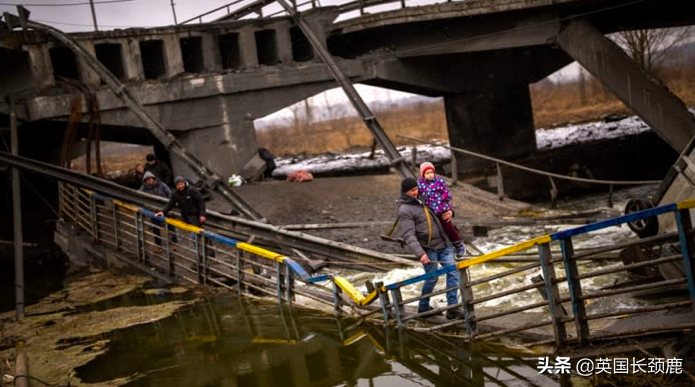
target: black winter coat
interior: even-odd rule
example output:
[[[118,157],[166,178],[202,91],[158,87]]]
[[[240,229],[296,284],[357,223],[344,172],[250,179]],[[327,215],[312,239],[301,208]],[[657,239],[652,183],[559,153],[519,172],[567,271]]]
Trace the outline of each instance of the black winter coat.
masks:
[[[201,216],[205,216],[206,212],[205,201],[197,189],[188,185],[184,190],[180,191],[175,188],[169,201],[162,211],[165,215],[176,206],[178,207],[185,221],[193,219],[197,220]]]

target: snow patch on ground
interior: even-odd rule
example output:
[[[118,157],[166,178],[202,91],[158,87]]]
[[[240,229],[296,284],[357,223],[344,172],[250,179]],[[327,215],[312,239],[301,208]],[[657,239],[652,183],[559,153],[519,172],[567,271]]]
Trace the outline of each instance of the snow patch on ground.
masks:
[[[651,130],[638,116],[632,116],[619,120],[610,122],[600,121],[551,129],[537,130],[536,135],[537,145],[539,150],[555,149],[571,145],[636,135]],[[369,159],[370,152],[352,153],[329,153],[310,158],[298,157],[277,158],[276,163],[277,167],[273,172],[273,177],[282,178],[295,171],[305,170],[314,174],[339,174],[343,172],[352,172],[385,169],[389,167],[389,161],[382,150],[377,150],[373,159]],[[443,164],[449,162],[451,158],[450,151],[442,146],[427,145],[417,144],[417,162],[428,161],[438,164]],[[411,147],[399,147],[398,150],[408,163],[412,162]],[[695,113],[695,108],[690,110]]]

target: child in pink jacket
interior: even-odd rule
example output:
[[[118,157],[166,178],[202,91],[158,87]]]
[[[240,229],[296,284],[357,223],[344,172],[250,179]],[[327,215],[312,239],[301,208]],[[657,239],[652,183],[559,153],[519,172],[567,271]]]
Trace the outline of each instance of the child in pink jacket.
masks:
[[[420,165],[420,172],[421,176],[418,182],[418,187],[419,193],[423,201],[439,218],[444,228],[455,248],[457,257],[463,257],[465,254],[465,246],[462,241],[461,235],[452,221],[453,215],[453,210],[450,203],[452,197],[445,181],[442,177],[435,175],[435,169],[433,164],[429,162],[425,162]],[[451,216],[445,219],[444,215],[451,211]]]

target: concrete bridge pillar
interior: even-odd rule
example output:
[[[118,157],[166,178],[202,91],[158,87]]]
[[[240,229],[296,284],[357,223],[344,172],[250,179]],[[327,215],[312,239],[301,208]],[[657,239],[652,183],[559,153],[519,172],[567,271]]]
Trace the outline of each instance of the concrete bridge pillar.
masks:
[[[249,27],[240,28],[238,39],[239,39],[240,55],[240,60],[241,68],[255,68],[259,66],[256,46],[255,33],[253,27]]]
[[[53,74],[50,58],[47,45],[41,44],[43,45],[31,45],[27,47],[30,60],[30,64],[35,86],[39,91],[55,85],[55,78]]]
[[[91,88],[95,88],[99,86],[101,82],[101,79],[97,73],[91,69],[91,67],[84,62],[81,58],[77,57],[77,70],[81,81],[87,86]],[[95,57],[95,49],[94,42],[90,41],[80,41],[79,43],[91,56]]]
[[[275,30],[277,35],[277,40],[278,56],[280,61],[283,65],[287,65],[293,63],[292,41],[290,35],[290,22],[284,22],[278,24]]]
[[[235,173],[239,173],[246,164],[258,151],[258,146],[252,120],[241,119],[216,126],[174,133],[185,149],[192,153],[206,166],[217,173],[224,179]],[[172,157],[172,167],[175,175],[180,175],[195,179],[196,174],[191,171],[187,166],[176,157]]]
[[[124,62],[124,68],[127,80],[133,80],[140,81],[145,79],[144,68],[143,66],[139,40],[130,38],[122,41],[122,46]]]
[[[184,72],[184,68],[180,45],[179,41],[176,35],[167,35],[162,38],[164,45],[164,50],[166,71],[166,75],[170,78]]]
[[[502,159],[509,159],[526,155],[536,150],[536,139],[529,88],[527,84],[516,84],[502,87],[498,86],[476,92],[471,92],[463,94],[449,94],[444,97],[446,115],[449,137],[451,145]],[[470,156],[458,154],[457,159],[460,173],[490,165],[489,162]]]

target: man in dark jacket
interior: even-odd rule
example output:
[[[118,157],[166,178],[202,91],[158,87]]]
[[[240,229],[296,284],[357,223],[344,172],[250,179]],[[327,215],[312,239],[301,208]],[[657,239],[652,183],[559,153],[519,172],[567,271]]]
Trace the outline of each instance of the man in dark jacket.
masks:
[[[185,223],[200,227],[206,220],[206,213],[205,202],[203,198],[196,188],[190,186],[185,178],[178,176],[174,179],[175,189],[169,201],[162,211],[154,214],[159,217],[164,216],[176,206],[178,207],[181,213],[182,219]]]
[[[147,162],[145,165],[144,170],[152,173],[161,181],[168,186],[172,187],[172,173],[168,166],[164,163],[156,159],[155,154],[149,154],[145,157]]]
[[[418,258],[424,267],[425,273],[429,273],[437,269],[437,262],[443,267],[455,265],[453,247],[443,227],[434,213],[418,199],[418,190],[417,181],[412,178],[404,178],[401,183],[401,195],[397,201],[398,209],[398,225],[402,236],[406,244],[413,254]],[[446,274],[446,288],[455,288],[446,293],[447,302],[449,306],[458,304],[457,289],[459,285],[458,272],[453,271]],[[422,296],[432,293],[439,278],[435,276],[425,280],[422,290]],[[430,297],[419,300],[418,313],[426,313],[435,310],[430,305]],[[458,319],[463,318],[463,312],[457,308],[447,310],[446,319]]]

